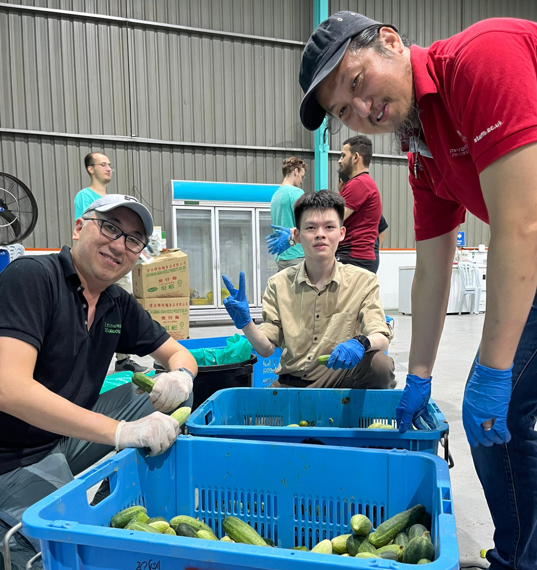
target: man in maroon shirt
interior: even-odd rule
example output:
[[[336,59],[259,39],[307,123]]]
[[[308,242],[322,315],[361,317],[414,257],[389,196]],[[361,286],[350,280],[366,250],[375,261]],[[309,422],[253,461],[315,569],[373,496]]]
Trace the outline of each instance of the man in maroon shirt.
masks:
[[[396,414],[401,432],[412,426],[434,425],[427,411],[433,368],[446,313],[457,231],[468,210],[490,225],[491,234],[487,275],[487,311],[479,353],[471,368],[461,414],[475,463],[495,525],[495,548],[487,553],[491,570],[535,570],[537,564],[537,374],[537,93],[537,23],[516,19],[493,19],[480,22],[449,39],[435,42],[428,48],[410,47],[394,26],[381,24],[354,12],[339,12],[321,24],[308,41],[301,60],[300,83],[306,94],[301,107],[301,121],[310,131],[320,127],[326,113],[358,132],[371,134],[395,132],[409,150],[409,180],[413,191],[417,258],[413,288],[412,337],[407,383]]]
[[[344,141],[339,162],[339,177],[346,183],[340,190],[340,194],[345,200],[345,218],[346,236],[337,249],[336,260],[346,264],[352,264],[375,273],[378,267],[374,250],[382,208],[380,194],[375,183],[369,174],[368,170],[372,155],[372,143],[370,139],[362,134]]]

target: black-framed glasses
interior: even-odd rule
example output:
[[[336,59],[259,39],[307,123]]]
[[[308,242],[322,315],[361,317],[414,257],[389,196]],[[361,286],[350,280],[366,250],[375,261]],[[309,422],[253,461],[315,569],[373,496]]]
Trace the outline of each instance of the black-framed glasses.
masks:
[[[112,165],[113,164],[102,162],[104,163],[95,163],[90,166],[99,166],[104,169],[105,168],[109,167],[111,169],[112,173],[115,169]]]
[[[116,225],[108,220],[97,218],[82,218],[85,220],[99,222],[100,233],[111,241],[115,241],[123,236],[125,237],[125,247],[130,251],[134,253],[140,253],[148,244],[132,235],[125,233]]]

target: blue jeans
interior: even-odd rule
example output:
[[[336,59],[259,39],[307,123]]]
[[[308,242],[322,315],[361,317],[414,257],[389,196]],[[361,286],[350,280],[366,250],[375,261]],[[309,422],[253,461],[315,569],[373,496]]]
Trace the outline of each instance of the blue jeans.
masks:
[[[534,428],[537,418],[537,300],[536,296],[515,355],[513,373],[513,388],[507,422],[512,438],[508,444],[485,447],[480,445],[472,450],[475,467],[482,484],[495,527],[495,548],[488,553],[487,558],[491,563],[490,570],[537,570],[537,432]]]

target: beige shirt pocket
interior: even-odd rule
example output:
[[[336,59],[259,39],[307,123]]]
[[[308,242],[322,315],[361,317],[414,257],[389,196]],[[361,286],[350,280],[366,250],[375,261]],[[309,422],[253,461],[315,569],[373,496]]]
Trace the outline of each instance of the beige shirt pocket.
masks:
[[[354,326],[356,321],[356,315],[349,313],[337,313],[331,317],[322,341],[322,345],[336,345],[350,339],[354,330]]]

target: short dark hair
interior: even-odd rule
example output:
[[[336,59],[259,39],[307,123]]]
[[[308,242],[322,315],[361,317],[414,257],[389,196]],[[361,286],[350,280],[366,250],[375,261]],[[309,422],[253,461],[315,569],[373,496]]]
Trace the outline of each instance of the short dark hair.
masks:
[[[367,136],[363,135],[358,135],[349,138],[343,142],[343,146],[349,144],[351,153],[352,154],[358,153],[362,158],[365,167],[369,167],[371,161],[372,155],[372,141]]]
[[[88,167],[94,165],[93,160],[94,155],[97,154],[102,154],[99,152],[94,152],[87,154],[84,159],[84,164],[87,172]]]
[[[352,38],[348,50],[357,51],[365,47],[372,47],[382,54],[387,54],[387,50],[382,45],[379,40],[379,31],[384,27],[390,27],[383,24],[377,24],[367,28]],[[405,34],[399,34],[402,42],[405,47],[410,47],[414,42],[410,40]]]
[[[296,157],[292,156],[284,160],[282,167],[282,172],[284,177],[285,177],[292,173],[296,168],[301,169],[307,170],[307,164],[302,160]]]
[[[300,230],[300,225],[303,214],[307,210],[317,210],[324,211],[330,209],[335,210],[342,226],[344,221],[345,201],[340,195],[328,190],[322,190],[317,192],[302,195],[295,203],[294,208],[294,213],[296,228]]]

